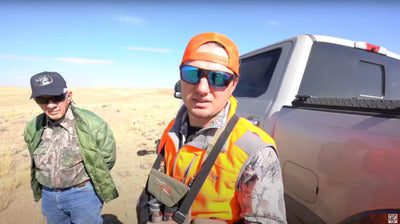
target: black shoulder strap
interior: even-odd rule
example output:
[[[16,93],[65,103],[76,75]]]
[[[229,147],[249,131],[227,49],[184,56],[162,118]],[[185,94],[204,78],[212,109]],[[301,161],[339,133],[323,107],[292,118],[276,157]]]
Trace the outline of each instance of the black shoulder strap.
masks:
[[[214,164],[217,157],[222,148],[234,127],[239,119],[239,117],[235,114],[234,114],[219,137],[203,165],[200,171],[194,180],[192,185],[190,189],[180,204],[178,209],[173,216],[174,220],[181,224],[184,223],[187,214],[191,206],[203,184],[211,169]]]
[[[159,168],[163,157],[164,156],[165,144],[162,147],[162,148],[158,154],[156,159],[154,163],[153,164],[152,168],[157,169]]]

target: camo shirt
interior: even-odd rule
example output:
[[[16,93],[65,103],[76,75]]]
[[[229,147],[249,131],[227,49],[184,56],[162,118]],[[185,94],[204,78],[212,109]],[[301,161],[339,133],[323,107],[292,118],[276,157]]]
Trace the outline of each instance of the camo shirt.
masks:
[[[46,125],[39,146],[34,152],[34,161],[38,172],[36,172],[36,177],[41,185],[51,188],[66,188],[74,186],[81,183],[86,180],[90,179],[85,169],[79,149],[77,131],[76,133],[74,117],[70,107],[63,118],[57,121],[53,121],[47,118],[46,119]]]

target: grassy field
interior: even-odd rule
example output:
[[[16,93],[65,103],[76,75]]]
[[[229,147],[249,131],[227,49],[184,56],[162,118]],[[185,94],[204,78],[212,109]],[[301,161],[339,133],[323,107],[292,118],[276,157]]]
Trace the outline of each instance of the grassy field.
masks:
[[[118,88],[72,88],[74,101],[76,106],[90,110],[104,119],[111,127],[117,142],[117,161],[111,172],[121,197],[104,205],[103,214],[107,223],[136,223],[135,203],[146,181],[146,177],[156,155],[137,156],[136,151],[141,150],[154,150],[156,140],[160,137],[163,130],[171,119],[175,116],[181,102],[173,97],[173,89],[140,89]],[[40,203],[34,203],[30,185],[30,170],[31,162],[28,150],[23,140],[23,130],[27,122],[40,113],[40,109],[33,100],[29,100],[30,88],[22,88],[0,87],[0,223],[4,224],[25,223],[45,223],[45,219],[42,215],[40,209]]]

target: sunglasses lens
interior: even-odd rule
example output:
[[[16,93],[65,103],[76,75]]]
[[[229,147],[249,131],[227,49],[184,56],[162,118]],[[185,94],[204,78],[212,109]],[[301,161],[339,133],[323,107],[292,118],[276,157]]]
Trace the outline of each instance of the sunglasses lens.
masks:
[[[38,104],[47,104],[48,102],[48,98],[38,97],[36,97],[35,100]]]
[[[194,67],[190,66],[182,66],[181,69],[181,79],[186,82],[193,84],[197,84],[200,80],[199,68]]]
[[[215,71],[213,71],[209,73],[209,84],[215,88],[222,88],[228,86],[233,77],[234,76],[223,72]]]
[[[54,96],[51,98],[53,102],[57,103],[65,100],[66,96],[66,94],[60,94],[62,95]]]

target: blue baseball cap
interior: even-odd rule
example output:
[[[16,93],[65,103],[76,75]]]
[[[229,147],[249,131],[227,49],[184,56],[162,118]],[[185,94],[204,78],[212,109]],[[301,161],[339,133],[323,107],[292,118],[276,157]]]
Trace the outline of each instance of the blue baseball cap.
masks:
[[[30,82],[31,86],[32,94],[30,98],[34,98],[43,95],[60,95],[66,92],[67,88],[67,87],[66,83],[64,79],[59,73],[55,72],[49,72],[45,71],[37,74],[31,77]]]

